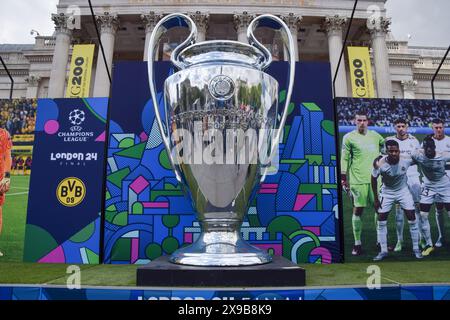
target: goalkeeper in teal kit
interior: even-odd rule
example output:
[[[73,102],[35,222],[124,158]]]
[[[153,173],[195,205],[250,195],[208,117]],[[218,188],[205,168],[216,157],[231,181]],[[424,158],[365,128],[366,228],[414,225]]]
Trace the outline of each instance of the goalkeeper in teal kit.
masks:
[[[356,129],[346,134],[343,138],[341,156],[341,182],[346,192],[350,192],[353,204],[352,224],[355,243],[352,251],[352,255],[362,255],[361,235],[362,231],[362,224],[361,217],[365,208],[374,203],[374,196],[371,187],[371,177],[373,165],[373,161],[381,154],[381,150],[384,144],[384,138],[376,132],[368,129],[368,117],[366,111],[360,110],[355,115],[355,119]]]

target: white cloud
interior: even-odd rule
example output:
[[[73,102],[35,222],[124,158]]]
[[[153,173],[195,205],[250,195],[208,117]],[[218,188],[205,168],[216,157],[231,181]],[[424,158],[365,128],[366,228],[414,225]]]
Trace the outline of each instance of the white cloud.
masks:
[[[409,44],[411,45],[443,47],[448,47],[450,44],[450,20],[448,17],[450,10],[450,1],[446,0],[432,0],[428,1],[418,0],[388,0],[386,4],[387,16],[392,18],[392,24],[391,29],[394,36],[397,40],[407,40],[408,33],[411,37]]]
[[[56,13],[56,6],[59,0],[1,0],[0,5],[0,43],[13,43],[15,44],[34,43],[34,37],[30,35],[30,31],[33,29],[37,30],[41,35],[52,35],[54,30],[54,25],[51,19],[51,13]]]

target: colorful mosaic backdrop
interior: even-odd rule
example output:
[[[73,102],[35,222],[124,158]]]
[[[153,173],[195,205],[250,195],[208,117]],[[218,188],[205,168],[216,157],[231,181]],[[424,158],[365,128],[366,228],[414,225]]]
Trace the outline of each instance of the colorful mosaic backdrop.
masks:
[[[336,154],[329,65],[322,63],[298,63],[296,82],[283,142],[280,147],[280,169],[278,173],[267,178],[251,202],[242,230],[244,238],[254,245],[277,255],[281,255],[297,263],[329,263],[342,261],[340,241],[336,168]],[[126,264],[139,264],[146,263],[162,255],[170,254],[185,244],[192,243],[201,232],[190,202],[183,194],[170,168],[157,125],[149,92],[145,63],[135,62],[116,63],[111,103],[110,137],[108,153],[105,225],[105,263]],[[280,82],[280,101],[284,100],[285,94],[287,67],[286,63],[274,63],[268,71]],[[161,90],[164,80],[172,71],[169,63],[161,62],[157,64],[157,87]],[[158,96],[162,110],[163,99],[161,91]]]
[[[90,99],[38,99],[37,117],[33,158],[33,169],[31,175],[24,249],[24,262],[87,264],[99,264],[100,251],[102,192],[104,177],[104,157],[108,98],[94,98]],[[84,186],[76,203],[65,203],[66,197],[61,197],[60,189],[68,177],[70,179],[69,186],[74,187],[74,177]]]

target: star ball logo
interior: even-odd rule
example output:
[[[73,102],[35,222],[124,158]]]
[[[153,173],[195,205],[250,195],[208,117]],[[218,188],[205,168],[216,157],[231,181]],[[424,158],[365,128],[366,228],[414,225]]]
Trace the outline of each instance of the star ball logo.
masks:
[[[63,205],[67,207],[73,207],[77,206],[82,203],[86,195],[86,187],[82,180],[78,178],[74,177],[70,177],[64,179],[59,183],[56,191],[56,195],[59,202]]]
[[[69,113],[69,120],[72,125],[74,126],[69,129],[73,132],[76,131],[78,131],[78,132],[82,130],[81,124],[85,121],[86,117],[85,112],[81,110],[77,109],[74,110]]]
[[[87,120],[87,116],[86,112],[78,108],[74,108],[69,114],[68,118],[68,122],[72,126],[65,132],[58,132],[58,137],[63,139],[64,142],[87,142],[94,137],[94,132],[88,131],[83,130],[82,124]]]

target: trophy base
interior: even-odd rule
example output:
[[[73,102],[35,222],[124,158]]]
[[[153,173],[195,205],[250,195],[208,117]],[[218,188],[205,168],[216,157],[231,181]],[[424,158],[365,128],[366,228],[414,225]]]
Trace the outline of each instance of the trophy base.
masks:
[[[306,286],[306,271],[302,268],[283,257],[278,256],[274,256],[272,263],[253,266],[228,267],[216,267],[180,265],[169,262],[169,256],[163,256],[137,269],[137,286],[144,287],[184,288],[219,288],[249,288],[294,288]]]
[[[173,253],[169,259],[170,262],[181,265],[200,266],[247,266],[265,264],[272,261],[272,257],[267,253],[249,244],[241,238],[239,232],[231,231],[212,231],[203,233],[195,243],[186,247],[180,249]]]

